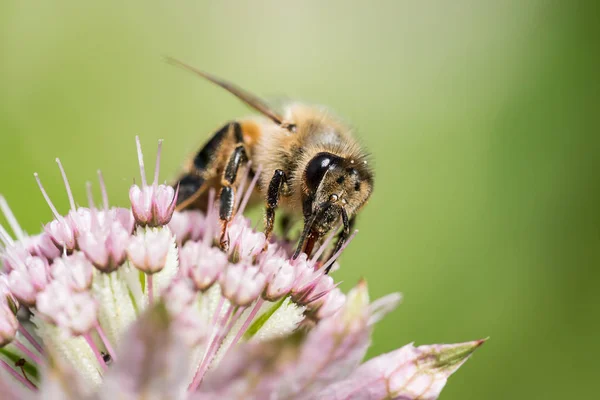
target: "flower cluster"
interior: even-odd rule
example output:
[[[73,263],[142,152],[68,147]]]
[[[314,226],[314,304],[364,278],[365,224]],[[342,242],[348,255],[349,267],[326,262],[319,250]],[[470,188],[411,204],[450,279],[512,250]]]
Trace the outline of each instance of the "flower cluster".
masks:
[[[226,253],[217,247],[220,226],[212,192],[207,212],[192,211],[176,212],[177,190],[159,182],[160,146],[152,185],[146,182],[140,139],[136,139],[142,184],[130,188],[131,208],[110,207],[101,173],[99,177],[102,206],[96,206],[88,183],[88,207],[77,207],[62,164],[57,160],[65,185],[71,209],[62,216],[47,194],[37,174],[36,181],[54,216],[39,235],[26,236],[2,196],[0,207],[15,237],[0,225],[0,254],[4,268],[0,274],[0,390],[4,399],[84,399],[88,398],[157,399],[392,399],[436,399],[447,379],[483,341],[415,347],[411,344],[360,365],[370,342],[372,326],[399,303],[400,296],[395,293],[370,303],[365,282],[360,282],[348,295],[343,294],[331,276],[324,273],[332,261],[318,262],[330,240],[326,240],[311,259],[304,254],[293,260],[288,246],[275,240],[267,244],[264,234],[253,229],[242,215],[246,200],[237,204],[237,215],[227,228],[230,245]],[[255,180],[248,185],[247,194],[252,191]]]

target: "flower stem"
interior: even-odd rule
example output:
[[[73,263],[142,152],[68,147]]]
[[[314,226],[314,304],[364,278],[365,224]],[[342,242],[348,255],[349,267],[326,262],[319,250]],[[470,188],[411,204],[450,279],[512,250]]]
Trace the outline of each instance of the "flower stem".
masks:
[[[112,346],[105,333],[99,323],[96,323],[96,327],[95,327],[97,332],[112,360],[117,361],[116,354],[113,347]]]
[[[40,357],[39,357],[16,339],[11,342],[14,344],[16,348],[26,355],[28,357],[32,359],[36,364],[41,365],[42,361]]]
[[[90,334],[91,333],[87,333],[83,335],[82,335],[90,347],[96,358],[99,364],[100,364],[104,371],[106,371],[107,367],[106,363],[98,348],[92,338]]]
[[[216,324],[221,313],[223,305],[225,300],[222,296],[213,315],[212,321],[211,322],[211,326],[215,327],[216,329]]]
[[[200,366],[197,371],[192,382],[188,388],[188,392],[194,392],[199,386],[219,347],[227,333],[227,329],[224,329],[226,321],[230,318],[235,306],[230,305],[220,322],[215,334],[210,343],[207,351]],[[229,326],[233,326],[234,320],[232,319]]]
[[[227,355],[231,350],[237,343],[245,333],[258,312],[264,303],[264,299],[260,298],[256,303],[240,329],[224,354]]]
[[[36,385],[34,384],[28,379],[20,374],[4,361],[0,359],[0,365],[8,372],[17,380],[23,384],[25,386],[33,391],[37,391],[38,389]]]
[[[35,347],[38,352],[42,355],[44,355],[44,352],[42,347],[28,331],[20,324],[19,323],[18,332],[20,333],[30,342],[33,347]]]
[[[153,305],[154,299],[153,280],[153,278],[151,274],[147,274],[147,284],[148,296],[149,306]]]

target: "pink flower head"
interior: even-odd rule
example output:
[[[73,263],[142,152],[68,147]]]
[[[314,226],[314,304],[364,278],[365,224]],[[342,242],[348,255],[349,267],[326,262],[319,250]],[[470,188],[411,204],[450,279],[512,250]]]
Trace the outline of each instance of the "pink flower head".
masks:
[[[70,256],[64,256],[55,260],[50,269],[51,274],[54,279],[65,285],[71,290],[77,292],[87,291],[90,288],[92,281],[93,266],[83,253],[76,253]]]
[[[88,185],[88,208],[77,207],[63,169],[59,162],[70,205],[66,216],[59,214],[38,179],[39,186],[54,216],[41,235],[26,237],[0,195],[0,210],[4,213],[16,240],[0,224],[0,252],[6,268],[0,272],[0,346],[6,347],[7,354],[22,354],[31,367],[47,366],[41,379],[0,359],[0,391],[7,399],[81,398],[212,399],[436,399],[448,379],[483,341],[476,341],[453,345],[406,346],[363,363],[374,325],[397,306],[401,298],[397,293],[370,302],[365,281],[345,295],[332,276],[325,273],[340,254],[323,261],[334,235],[327,237],[310,259],[304,253],[292,260],[293,246],[274,237],[267,248],[264,234],[254,229],[241,214],[257,181],[258,172],[236,204],[238,215],[226,226],[231,248],[226,252],[217,247],[221,228],[213,192],[209,192],[208,212],[174,210],[176,191],[157,182],[160,148],[153,185],[146,185],[139,139],[137,144],[143,185],[130,188],[131,209],[111,208],[101,175],[102,208],[96,208]],[[15,316],[20,303],[28,307],[43,348]]]
[[[318,319],[324,319],[333,315],[345,304],[346,300],[346,295],[339,290],[338,288],[334,288],[323,297],[323,300],[316,311],[317,313],[316,315]]]
[[[38,294],[36,308],[45,319],[70,332],[75,335],[82,335],[88,333],[94,326],[97,320],[97,315],[98,305],[92,296],[90,292],[76,292],[72,290],[65,284],[55,280],[45,288],[46,289]]]
[[[197,290],[204,291],[208,289],[214,284],[225,267],[228,263],[226,255],[221,251],[214,247],[210,247],[201,242],[188,242],[180,249],[180,266],[182,273],[192,281]]]
[[[150,224],[153,219],[153,215],[152,211],[153,207],[153,196],[154,194],[153,187],[149,186],[144,186],[141,188],[136,185],[132,185],[129,195],[135,220],[139,225],[144,226]]]
[[[24,262],[16,266],[12,270],[8,275],[8,282],[11,292],[19,302],[28,306],[35,305],[37,294],[44,289],[50,280],[49,266],[46,260],[38,257],[29,256]]]
[[[126,249],[129,242],[133,222],[133,218],[130,212],[124,213],[119,212],[124,209],[113,209],[108,212],[102,212],[96,216],[97,220],[92,226],[89,231],[81,234],[78,239],[79,247],[92,262],[96,268],[103,272],[111,272],[123,264],[126,258]],[[131,227],[127,217],[129,215],[131,222]]]
[[[127,253],[130,260],[133,265],[140,270],[148,274],[153,274],[162,270],[166,264],[168,254],[173,242],[173,237],[168,229],[162,229],[152,228],[144,231],[140,230],[136,235],[131,237],[127,249]]]
[[[70,205],[70,210],[66,217],[61,216],[46,192],[37,173],[34,176],[37,182],[41,192],[52,212],[55,218],[54,220],[44,226],[45,231],[57,247],[69,252],[74,250],[77,246],[76,237],[81,232],[85,232],[89,229],[91,222],[91,217],[90,210],[83,208],[77,208],[74,199],[65,171],[58,157],[56,161],[59,167],[67,193]]]
[[[0,257],[3,259],[3,263],[6,271],[10,271],[20,264],[24,263],[27,258],[31,256],[31,254],[28,250],[21,242],[17,243],[7,244],[6,248],[0,253]]]
[[[59,217],[44,226],[45,233],[49,236],[57,247],[66,249],[68,251],[74,250],[76,246],[75,233],[74,229],[70,223],[70,221],[60,215]]]
[[[60,251],[53,242],[51,238],[46,232],[40,234],[24,238],[23,242],[29,253],[36,256],[45,258],[50,261],[60,256]]]
[[[266,287],[263,295],[266,300],[275,301],[289,294],[296,278],[295,269],[289,261],[284,258],[275,255],[267,259],[266,259],[262,266],[262,272],[268,277]]]
[[[172,216],[171,220],[168,225],[171,232],[175,235],[177,243],[180,246],[189,240],[197,241],[204,237],[206,227],[208,223],[204,214],[196,210],[188,210],[181,212],[175,212]]]
[[[231,253],[234,254],[235,259],[241,259],[250,260],[262,252],[266,243],[266,238],[264,233],[253,230],[250,225],[251,221],[248,219],[241,217],[236,217],[234,223],[230,223],[228,231],[230,242]]]
[[[133,185],[130,189],[129,193],[133,214],[138,225],[144,226],[148,225],[154,227],[168,224],[171,219],[177,203],[177,192],[172,187],[163,184],[159,185],[158,180],[162,142],[163,140],[159,141],[154,180],[152,186],[147,185],[146,180],[143,157],[139,137],[136,136],[136,141],[142,182],[142,186]]]
[[[91,229],[92,223],[92,213],[90,209],[82,207],[80,207],[74,210],[70,210],[67,216],[67,218],[72,228],[76,238],[81,234],[87,232]]]
[[[247,306],[254,302],[261,294],[266,284],[266,278],[264,274],[260,272],[259,268],[244,264],[231,264],[225,270],[220,279],[220,284],[223,292],[223,296],[233,303],[239,306]]]
[[[5,304],[0,304],[0,348],[3,347],[9,343],[15,338],[18,327],[18,322],[16,317],[10,308]]]
[[[169,228],[175,237],[178,245],[181,246],[190,238],[193,227],[190,220],[189,215],[185,215],[189,212],[183,213],[174,213],[168,225]]]
[[[0,305],[5,305],[16,302],[16,300],[12,294],[8,283],[8,279],[7,275],[3,274],[0,274]]]

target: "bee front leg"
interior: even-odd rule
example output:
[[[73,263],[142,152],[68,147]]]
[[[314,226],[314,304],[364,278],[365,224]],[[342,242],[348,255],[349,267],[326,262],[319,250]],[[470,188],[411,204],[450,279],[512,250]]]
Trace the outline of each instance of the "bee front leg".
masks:
[[[336,244],[333,250],[327,258],[335,257],[337,252],[339,251],[347,240],[355,224],[355,218],[354,216],[349,219],[346,212],[342,210],[342,216],[343,228],[338,235]],[[328,274],[334,263],[335,259],[327,261],[331,261],[330,265],[329,265],[325,271],[325,274]]]
[[[223,178],[221,183],[222,187],[220,193],[220,214],[219,214],[222,226],[220,241],[221,248],[226,251],[229,246],[229,241],[227,237],[227,226],[229,222],[233,217],[235,200],[235,190],[234,185],[236,181],[238,171],[241,165],[247,162],[248,158],[243,144],[238,144],[237,146],[229,158],[228,162],[223,174]]]
[[[274,227],[275,211],[278,205],[282,190],[287,184],[287,178],[285,172],[280,169],[276,169],[269,185],[267,195],[265,219],[265,232],[266,240],[265,249],[268,245],[269,239]]]

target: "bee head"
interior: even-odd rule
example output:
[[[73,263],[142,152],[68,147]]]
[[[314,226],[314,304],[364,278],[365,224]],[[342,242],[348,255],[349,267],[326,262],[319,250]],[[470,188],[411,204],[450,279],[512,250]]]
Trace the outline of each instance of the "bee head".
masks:
[[[304,228],[296,254],[303,250],[309,255],[315,243],[337,225],[341,218],[344,226],[367,201],[372,191],[373,185],[373,174],[367,166],[367,161],[343,157],[327,152],[319,152],[307,163],[303,173],[303,202]]]

